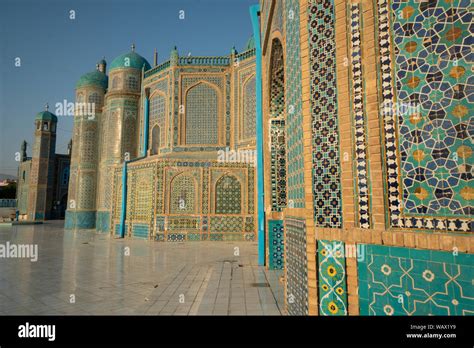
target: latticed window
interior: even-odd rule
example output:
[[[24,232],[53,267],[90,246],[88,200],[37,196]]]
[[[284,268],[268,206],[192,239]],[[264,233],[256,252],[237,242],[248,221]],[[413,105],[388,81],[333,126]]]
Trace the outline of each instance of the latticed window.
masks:
[[[153,144],[158,143],[157,149],[165,143],[165,136],[164,132],[165,126],[166,104],[166,100],[164,96],[160,94],[157,94],[151,97],[150,104],[150,109],[149,132],[150,136],[149,143],[152,155],[153,154],[159,153],[153,149]],[[158,127],[155,131],[154,127],[157,125]]]
[[[188,91],[186,99],[185,118],[185,128],[186,144],[218,144],[218,95],[216,90],[207,84],[203,83],[199,83]]]
[[[113,78],[112,83],[112,89],[116,89],[120,88],[121,80],[121,78],[117,76]]]
[[[132,76],[128,76],[127,81],[127,88],[131,90],[138,90],[139,88],[138,78],[136,76],[130,75]]]
[[[185,174],[181,174],[174,178],[171,184],[170,191],[171,191],[170,198],[170,213],[172,214],[195,213],[195,208],[196,189],[195,182],[193,178]]]
[[[92,104],[99,105],[101,102],[101,97],[98,93],[94,92],[95,93],[91,93],[88,98],[88,102]]]
[[[243,130],[242,134],[244,139],[254,138],[256,134],[256,84],[255,75],[244,84],[243,90]]]
[[[241,214],[241,187],[240,183],[236,177],[228,175],[225,175],[217,181],[215,189],[215,214]]]

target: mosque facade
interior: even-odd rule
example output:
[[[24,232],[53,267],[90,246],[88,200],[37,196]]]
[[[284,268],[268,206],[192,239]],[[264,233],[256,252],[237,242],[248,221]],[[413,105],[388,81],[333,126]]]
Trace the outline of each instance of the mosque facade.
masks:
[[[133,50],[113,60],[108,69],[105,60],[100,61],[96,70],[81,77],[76,86],[76,105],[94,104],[93,112],[76,112],[65,225],[67,229],[92,229],[117,236],[162,241],[258,241],[266,268],[281,271],[285,287],[286,310],[292,315],[472,315],[474,311],[473,274],[473,140],[472,105],[474,101],[472,5],[469,0],[447,1],[388,0],[260,0],[258,33],[239,54],[234,48],[229,55],[217,57],[180,56],[175,47],[166,62],[150,64]],[[263,157],[262,169],[254,164],[255,151]]]

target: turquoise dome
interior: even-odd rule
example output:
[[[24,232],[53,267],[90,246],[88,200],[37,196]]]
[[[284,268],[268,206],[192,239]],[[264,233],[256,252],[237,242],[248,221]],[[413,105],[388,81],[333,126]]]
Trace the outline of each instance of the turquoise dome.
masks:
[[[103,88],[104,90],[107,89],[108,83],[108,79],[107,75],[97,70],[96,71],[90,72],[82,76],[79,80],[76,85],[76,88],[79,88],[87,86],[98,86]]]
[[[151,67],[147,60],[133,51],[122,55],[121,55],[116,58],[112,61],[110,66],[109,71],[119,68],[132,68],[141,70],[144,64],[145,66],[145,70],[151,69]],[[128,60],[129,65],[125,66],[125,65]]]
[[[58,120],[57,116],[48,111],[44,111],[40,112],[36,115],[35,120],[50,121],[56,122],[56,124]]]
[[[247,42],[245,50],[247,50],[254,49],[255,47],[255,40],[253,36],[251,36]]]

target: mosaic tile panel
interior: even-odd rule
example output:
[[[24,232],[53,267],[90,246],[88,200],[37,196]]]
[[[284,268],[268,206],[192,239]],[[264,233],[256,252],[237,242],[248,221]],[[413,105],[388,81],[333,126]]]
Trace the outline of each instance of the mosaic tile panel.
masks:
[[[306,230],[305,221],[301,219],[291,218],[286,218],[285,223],[286,260],[285,258],[286,266],[286,283],[287,305],[289,315],[308,315],[308,287],[307,264],[306,241]]]
[[[285,0],[286,14],[285,26],[286,40],[285,84],[286,120],[286,131],[288,170],[287,176],[288,198],[288,204],[294,208],[305,208],[304,186],[303,128],[302,127],[303,122],[302,115],[302,89],[301,68],[300,41],[299,37],[300,33],[299,16],[300,11],[299,0]]]
[[[248,170],[248,177],[247,181],[248,189],[248,203],[247,201],[248,209],[248,214],[254,214],[255,204],[255,182],[254,178],[255,174],[255,167],[249,167]]]
[[[215,188],[215,200],[216,204],[215,213],[218,214],[240,214],[241,210],[242,198],[241,185],[237,178],[233,176],[229,175],[225,175],[219,179],[216,183]]]
[[[206,81],[213,85],[217,86],[222,95],[226,94],[225,104],[223,100],[221,104],[225,106],[226,120],[226,145],[229,145],[230,135],[230,77],[228,74],[224,76],[214,76],[204,75],[196,77],[183,77],[181,88],[184,92],[189,87],[201,81]],[[223,68],[185,68],[181,67],[180,69],[176,69],[174,73],[174,106],[173,129],[173,133],[174,151],[184,151],[185,149],[191,151],[199,151],[199,148],[184,148],[178,146],[178,137],[179,129],[178,131],[179,102],[180,86],[179,82],[181,73],[222,73],[226,70]],[[208,151],[216,150],[216,147],[209,147]]]
[[[253,217],[246,217],[245,220],[245,232],[253,232],[255,230],[255,226],[254,219]]]
[[[218,104],[219,100],[217,92],[214,88],[205,83],[201,83],[188,90],[186,98],[186,144],[190,145],[201,144],[218,144]]]
[[[243,91],[243,139],[254,139],[256,135],[256,82],[255,75],[244,84]]]
[[[287,183],[286,162],[286,153],[285,130],[285,121],[280,119],[281,120],[271,120],[270,129],[270,133],[271,147],[270,151],[271,161],[271,185],[272,211],[282,211],[283,208],[287,206],[287,196],[286,187]]]
[[[184,242],[186,239],[186,234],[178,233],[171,233],[167,234],[167,241],[170,242]]]
[[[210,228],[211,232],[243,232],[243,221],[242,217],[221,217],[215,216],[217,217],[211,217],[210,222]]]
[[[284,62],[283,47],[281,43],[278,39],[274,39],[272,43],[271,60],[270,74],[271,78],[270,85],[270,112],[271,118],[275,118],[284,117],[285,105],[285,79]]]
[[[337,111],[336,58],[335,25],[334,5],[332,0],[324,0],[320,1],[311,1],[308,8],[309,14],[310,75],[312,128],[313,164],[313,180],[314,216],[316,227],[342,228],[342,211],[340,165],[339,138]]]
[[[183,230],[199,230],[200,223],[200,219],[198,218],[191,218],[184,216],[176,218],[177,217],[168,217],[168,231]]]
[[[471,141],[473,129],[469,122],[469,112],[472,108],[474,79],[469,72],[472,64],[472,17],[470,1],[462,0],[455,2],[427,2],[392,0],[376,0],[380,65],[381,117],[384,122],[389,222],[392,227],[444,230],[451,231],[473,231],[473,221],[462,217],[472,217],[472,199],[473,185],[471,169],[473,146]]]
[[[202,179],[202,202],[201,206],[202,210],[202,213],[205,214],[209,213],[209,170],[210,169],[206,168],[203,170]]]
[[[365,245],[365,258],[358,262],[358,271],[360,315],[474,315],[474,292],[472,284],[474,280],[474,254],[459,254],[455,255],[451,252],[447,252],[372,245]]]
[[[283,220],[268,220],[269,255],[269,269],[284,269],[284,229]]]
[[[234,108],[234,115],[239,115],[239,122],[234,122],[234,133],[237,137],[238,134],[239,141],[252,140],[250,139],[246,139],[244,134],[247,130],[245,129],[244,112],[244,103],[239,103],[240,100],[245,100],[244,93],[245,95],[245,87],[251,88],[246,82],[251,74],[255,74],[255,61],[256,60],[252,59],[247,61],[242,61],[238,60],[239,65],[234,73],[233,86],[233,96],[234,100],[233,104]],[[253,135],[253,140],[255,140],[255,136],[256,126],[254,126]],[[250,93],[246,96],[250,98],[251,99]],[[253,92],[255,98],[255,89]]]
[[[317,244],[318,256],[318,271],[319,293],[319,311],[320,315],[335,316],[347,315],[347,296],[346,273],[346,268],[344,246],[344,242],[336,241],[318,240]]]
[[[180,174],[171,181],[170,194],[170,213],[174,214],[178,214],[189,213],[191,214],[196,212],[196,189],[195,180],[191,176],[184,174]]]
[[[348,4],[349,32],[350,72],[352,110],[353,139],[355,160],[353,165],[355,176],[355,194],[357,201],[357,214],[358,224],[360,228],[371,228],[370,209],[369,177],[367,135],[367,126],[365,104],[365,89],[363,77],[362,62],[361,31],[361,5],[354,3]]]
[[[150,113],[149,124],[149,136],[150,138],[148,143],[152,150],[156,150],[153,145],[156,141],[159,145],[159,147],[166,146],[165,137],[166,108],[166,97],[160,94],[155,94],[150,101],[150,108],[149,115]],[[158,125],[160,131],[158,135],[160,137],[155,140],[154,127]],[[156,151],[152,151],[152,153],[157,153]]]
[[[137,238],[148,239],[149,231],[149,227],[148,225],[140,224],[134,224],[132,227],[132,233],[134,238]]]

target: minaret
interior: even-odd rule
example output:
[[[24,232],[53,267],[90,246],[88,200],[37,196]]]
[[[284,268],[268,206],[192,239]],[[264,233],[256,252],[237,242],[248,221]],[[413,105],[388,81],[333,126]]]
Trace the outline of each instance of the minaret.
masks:
[[[105,117],[100,141],[99,180],[97,192],[97,217],[96,230],[102,232],[108,232],[113,231],[116,224],[115,217],[112,216],[113,194],[113,188],[122,183],[113,183],[115,167],[137,157],[139,148],[138,143],[139,112],[140,106],[142,70],[148,70],[152,68],[145,59],[135,52],[135,47],[133,43],[129,52],[119,56],[112,61],[109,68],[109,85],[105,99],[104,112]]]
[[[103,59],[97,63],[95,70],[82,76],[76,84],[76,108],[74,116],[73,138],[72,142],[73,146],[68,146],[71,153],[71,161],[67,208],[65,220],[65,229],[87,229],[94,228],[96,223],[96,196],[98,176],[99,150],[100,127],[103,120],[103,109],[105,94],[108,84],[107,76],[105,72],[107,62]]]
[[[35,135],[30,176],[30,185],[28,201],[28,219],[34,221],[39,220],[41,221],[50,218],[53,201],[54,169],[54,161],[56,141],[56,133],[57,117],[49,111],[49,107],[47,103],[44,111],[37,114],[35,120]]]

